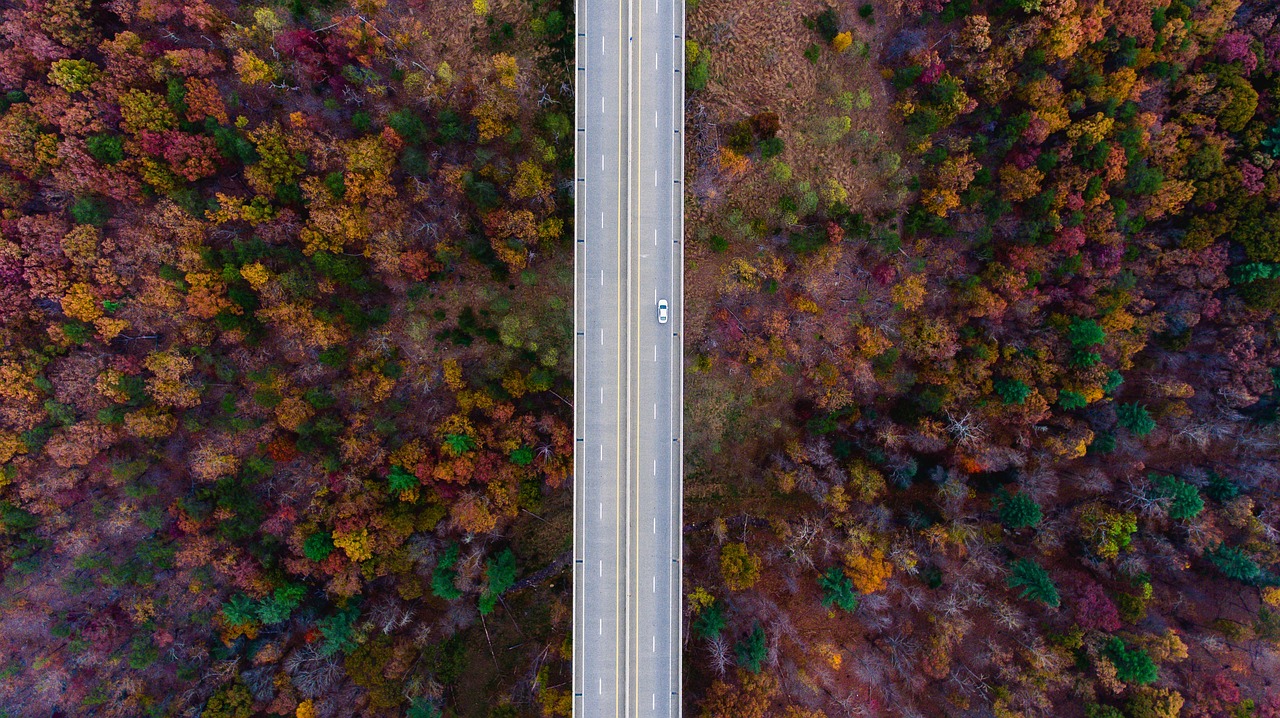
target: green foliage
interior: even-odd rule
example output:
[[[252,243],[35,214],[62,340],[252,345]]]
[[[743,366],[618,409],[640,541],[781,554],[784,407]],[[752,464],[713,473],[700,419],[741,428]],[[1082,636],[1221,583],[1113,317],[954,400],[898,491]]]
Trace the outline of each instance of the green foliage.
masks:
[[[411,490],[419,486],[419,481],[417,477],[402,467],[397,465],[393,465],[388,474],[388,487],[391,492],[398,494]]]
[[[533,462],[534,458],[534,452],[532,448],[528,447],[520,447],[510,453],[509,457],[513,464],[520,466],[527,466]]]
[[[690,92],[696,92],[705,88],[709,80],[709,58],[696,42],[691,40],[687,40],[685,45],[686,51],[686,89]]]
[[[1224,544],[1220,544],[1205,554],[1216,568],[1227,578],[1244,583],[1254,585],[1264,584],[1269,580],[1267,574],[1255,560],[1238,547],[1231,547]]]
[[[88,196],[78,197],[69,207],[68,210],[73,221],[78,224],[86,224],[100,227],[104,225],[111,216],[109,209],[105,201],[100,198]]]
[[[426,699],[421,697],[415,697],[410,702],[404,718],[443,718],[443,714],[438,707]]]
[[[816,30],[826,43],[831,43],[840,32],[840,25],[839,18],[834,9],[828,7],[813,18],[814,26]]]
[[[432,574],[431,590],[434,595],[445,600],[453,601],[461,597],[462,593],[455,587],[456,572],[453,568],[457,561],[460,549],[457,543],[450,545],[440,557]]]
[[[476,441],[471,437],[464,434],[449,434],[445,436],[444,443],[455,455],[461,455],[476,448]]]
[[[1101,344],[1105,342],[1105,332],[1097,322],[1091,319],[1074,318],[1068,327],[1067,336],[1068,341],[1073,347],[1082,348]]]
[[[1090,703],[1085,705],[1085,718],[1125,718],[1124,713],[1118,709],[1113,707],[1099,704]]]
[[[1230,479],[1212,470],[1209,474],[1209,480],[1204,492],[1209,498],[1219,503],[1224,504],[1236,498],[1240,493],[1240,486]]]
[[[727,625],[727,620],[722,603],[716,601],[704,608],[693,623],[693,632],[699,637],[709,640],[719,637]]]
[[[300,584],[287,584],[275,589],[271,595],[260,602],[257,608],[258,619],[265,625],[272,625],[285,622],[301,603],[306,594],[306,587]]]
[[[360,611],[357,605],[353,604],[347,608],[341,610],[318,622],[318,626],[324,639],[321,650],[324,656],[331,656],[340,653],[348,654],[358,646],[354,636],[355,623],[359,616]]]
[[[767,644],[766,635],[760,624],[756,622],[751,632],[741,641],[735,645],[734,650],[738,665],[754,673],[759,673],[762,667],[763,662],[767,655]]]
[[[1042,513],[1040,505],[1024,493],[1011,494],[1002,487],[993,499],[993,503],[999,515],[1001,522],[1008,528],[1014,530],[1033,527],[1039,524],[1042,519]]]
[[[1136,437],[1143,437],[1151,433],[1156,427],[1156,423],[1146,408],[1138,403],[1120,403],[1116,409],[1118,424]]]
[[[823,592],[822,605],[828,607],[834,604],[847,612],[853,612],[858,606],[858,596],[853,590],[851,579],[838,567],[831,567],[824,575],[819,578],[819,585]]]
[[[1059,391],[1058,404],[1062,409],[1070,411],[1085,408],[1088,403],[1084,395],[1074,391],[1068,390]]]
[[[1032,559],[1028,558],[1019,558],[1012,563],[1007,581],[1010,588],[1021,588],[1020,597],[1034,600],[1054,608],[1060,606],[1060,597],[1056,586],[1045,569]]]
[[[1166,510],[1169,517],[1178,520],[1189,520],[1199,515],[1204,510],[1204,503],[1196,487],[1176,477],[1151,473],[1147,476],[1151,484],[1148,494],[1150,498],[1161,500],[1167,504]]]
[[[109,165],[117,163],[124,159],[124,148],[122,138],[116,135],[101,134],[88,137],[86,141],[86,149],[92,157],[103,164]]]
[[[1128,647],[1122,638],[1112,636],[1107,642],[1104,649],[1104,653],[1112,662],[1116,666],[1118,678],[1124,682],[1145,685],[1155,682],[1158,678],[1158,671],[1157,667],[1148,654],[1140,648]]]
[[[486,560],[485,576],[486,584],[479,601],[479,610],[482,615],[486,615],[492,612],[499,597],[514,584],[517,570],[515,554],[507,547],[496,556]]]
[[[1004,404],[1024,404],[1032,389],[1024,382],[1018,379],[998,378],[993,381],[994,390]]]
[[[303,552],[306,558],[317,562],[325,560],[332,552],[335,547],[330,533],[322,531],[312,534],[305,539],[303,543]]]
[[[228,623],[232,625],[246,625],[254,623],[257,619],[257,609],[253,600],[244,594],[239,593],[232,596],[222,607],[221,612]]]

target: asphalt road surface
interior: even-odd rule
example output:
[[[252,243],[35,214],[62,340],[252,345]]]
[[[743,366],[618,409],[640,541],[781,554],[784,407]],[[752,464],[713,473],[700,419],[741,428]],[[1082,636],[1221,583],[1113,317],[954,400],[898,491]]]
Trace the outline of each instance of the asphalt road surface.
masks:
[[[682,409],[684,0],[577,0],[575,236],[575,474],[573,674],[574,710],[578,718],[661,716],[681,716]],[[668,322],[658,322],[658,301],[669,303]]]

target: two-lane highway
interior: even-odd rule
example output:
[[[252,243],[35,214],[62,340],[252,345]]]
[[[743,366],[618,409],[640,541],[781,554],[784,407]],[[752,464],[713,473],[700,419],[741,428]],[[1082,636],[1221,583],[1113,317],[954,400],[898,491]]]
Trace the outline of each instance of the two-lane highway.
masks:
[[[574,623],[573,690],[577,717],[681,716],[682,412],[683,118],[684,0],[581,0],[577,1],[575,235],[575,425]],[[668,302],[667,322],[659,322],[658,301]]]

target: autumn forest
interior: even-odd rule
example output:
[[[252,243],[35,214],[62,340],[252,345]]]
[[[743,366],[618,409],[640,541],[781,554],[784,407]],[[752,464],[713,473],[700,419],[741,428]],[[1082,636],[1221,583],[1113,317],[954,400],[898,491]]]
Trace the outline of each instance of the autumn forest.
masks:
[[[973,717],[1280,718],[1280,11],[1260,0],[686,0],[685,714],[702,718]],[[568,718],[571,705],[573,10],[570,0],[14,0],[0,4],[0,716]]]

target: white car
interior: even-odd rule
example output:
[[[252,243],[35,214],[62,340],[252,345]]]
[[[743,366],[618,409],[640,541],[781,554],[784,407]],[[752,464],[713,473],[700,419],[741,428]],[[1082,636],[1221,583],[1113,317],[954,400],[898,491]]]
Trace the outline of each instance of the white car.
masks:
[[[668,302],[664,299],[659,300],[657,307],[658,309],[658,320],[660,324],[665,324],[668,320]]]

